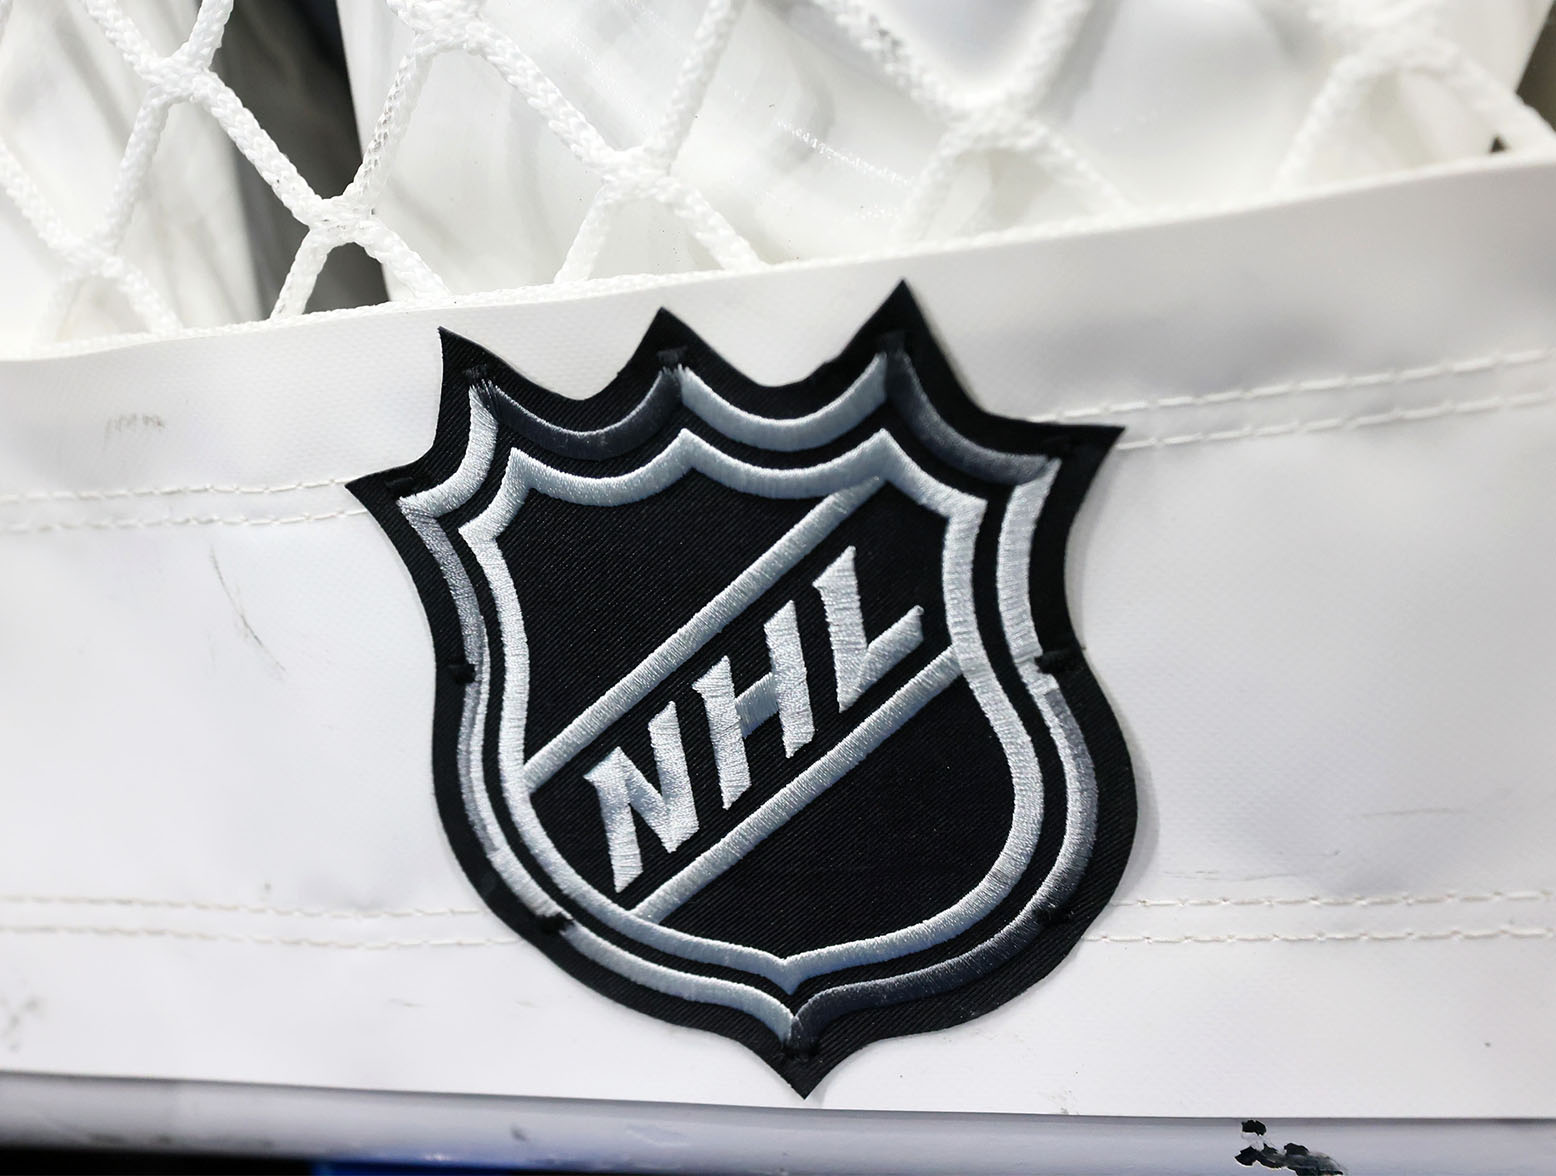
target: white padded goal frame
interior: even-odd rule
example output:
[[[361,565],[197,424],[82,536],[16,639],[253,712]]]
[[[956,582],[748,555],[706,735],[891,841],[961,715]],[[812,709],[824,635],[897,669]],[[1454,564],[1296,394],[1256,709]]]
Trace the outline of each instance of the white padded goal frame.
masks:
[[[331,1089],[0,1075],[0,1139],[36,1146],[163,1150],[216,1154],[250,1153],[344,1160],[532,1167],[542,1169],[702,1173],[843,1172],[885,1175],[1038,1172],[1080,1176],[1194,1176],[1237,1169],[1232,1159],[1250,1145],[1271,1146],[1280,1154],[1291,1141],[1330,1158],[1349,1172],[1391,1176],[1546,1176],[1556,1123],[1527,1120],[1269,1120],[1263,1136],[1243,1131],[1244,1120],[793,1111],[751,1108],[370,1092]]]
[[[1071,605],[1090,660],[1123,722],[1140,781],[1141,833],[1115,903],[1055,974],[993,1014],[952,1030],[873,1044],[830,1075],[805,1105],[819,1109],[1151,1116],[1551,1118],[1556,1078],[1549,982],[1556,961],[1552,599],[1556,594],[1556,292],[1548,210],[1556,204],[1556,167],[1512,160],[1177,224],[608,288],[586,296],[327,316],[0,366],[1,701],[7,758],[0,829],[0,1061],[9,1072],[793,1108],[794,1093],[732,1042],[652,1021],[579,986],[482,910],[442,841],[428,771],[432,657],[420,606],[389,545],[343,484],[419,454],[430,438],[440,384],[439,325],[478,340],[540,383],[582,396],[604,384],[663,304],[757,380],[791,380],[834,352],[900,278],[908,280],[973,395],[999,413],[1125,425],[1071,541]]]

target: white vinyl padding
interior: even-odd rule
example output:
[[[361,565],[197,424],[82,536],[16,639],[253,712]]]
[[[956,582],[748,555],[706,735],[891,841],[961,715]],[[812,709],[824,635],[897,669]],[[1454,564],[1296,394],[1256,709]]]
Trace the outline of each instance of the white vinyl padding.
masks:
[[[1069,587],[1080,636],[1125,729],[1138,774],[1141,828],[1117,901],[1054,974],[994,1013],[953,1030],[873,1044],[836,1069],[808,1100],[811,1107],[1131,1115],[1556,1116],[1556,727],[1556,236],[1556,166],[1513,162],[1478,166],[1232,214],[1109,231],[722,275],[607,284],[586,295],[349,313],[0,366],[0,1067],[20,1071],[790,1107],[796,1095],[739,1045],[627,1011],[576,983],[482,909],[444,843],[428,777],[433,668],[426,622],[400,559],[342,482],[419,456],[430,442],[440,382],[439,326],[476,339],[540,383],[583,396],[606,382],[664,305],[757,380],[794,380],[833,353],[899,279],[907,278],[974,397],[1005,414],[1125,425],[1071,538]]]

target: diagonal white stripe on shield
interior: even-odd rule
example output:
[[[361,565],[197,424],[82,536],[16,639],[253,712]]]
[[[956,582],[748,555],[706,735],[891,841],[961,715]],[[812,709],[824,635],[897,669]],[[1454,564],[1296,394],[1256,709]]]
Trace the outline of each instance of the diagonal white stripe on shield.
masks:
[[[675,876],[633,908],[633,913],[657,923],[743,858],[752,849],[860,763],[889,736],[958,678],[962,672],[954,652],[947,648],[834,747]]]
[[[631,673],[592,704],[526,762],[521,771],[522,786],[533,793],[690,658],[808,554],[882,486],[881,478],[873,478],[828,495],[727,587],[665,641]]]

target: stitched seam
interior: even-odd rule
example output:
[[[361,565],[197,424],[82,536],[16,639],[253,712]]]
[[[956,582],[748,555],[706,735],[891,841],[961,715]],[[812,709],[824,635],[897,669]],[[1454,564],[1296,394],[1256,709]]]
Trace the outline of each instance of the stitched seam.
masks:
[[[290,525],[365,515],[367,511],[363,508],[349,508],[334,511],[275,517],[253,516],[192,516],[150,519],[119,519],[10,524],[0,527],[0,533],[18,534],[73,530],[147,529],[161,527],[223,525],[246,526]]]
[[[492,937],[365,940],[360,941],[306,937],[258,935],[165,928],[61,925],[38,924],[34,925],[0,925],[0,934],[50,934],[79,935],[118,938],[149,938],[294,947],[340,948],[358,950],[381,950],[422,947],[471,947],[506,946],[523,942],[518,937]]]
[[[1416,408],[1398,408],[1376,413],[1293,421],[1267,426],[1246,426],[1237,429],[1138,439],[1123,442],[1116,447],[1120,451],[1177,446],[1206,442],[1215,442],[1354,429],[1434,419],[1448,416],[1477,414],[1547,404],[1556,399],[1556,389],[1537,393],[1494,397],[1471,401],[1447,402]]]
[[[480,908],[411,908],[372,910],[350,910],[167,899],[62,895],[0,894],[0,905],[111,907],[156,910],[249,914],[265,916],[347,920],[397,919],[429,917],[469,917],[486,913]],[[1310,896],[1288,897],[1222,897],[1124,900],[1108,904],[1117,909],[1147,908],[1285,907],[1348,908],[1466,904],[1491,904],[1501,902],[1542,902],[1556,899],[1556,889],[1535,889],[1511,891],[1496,890],[1479,893],[1448,892],[1426,895],[1410,894],[1342,897]]]
[[[1464,376],[1556,358],[1556,347],[1508,353],[1495,353],[1467,359],[1371,373],[1283,382],[1212,393],[1100,404],[1063,410],[1050,419],[1069,420],[1259,400],[1296,394],[1325,392]],[[204,494],[227,496],[263,496],[332,488],[347,484],[351,479],[343,477],[272,485],[215,484],[128,488],[93,491],[29,491],[0,493],[0,506],[39,502],[91,502]],[[1141,442],[1127,442],[1119,448],[1137,447]]]
[[[0,905],[99,906],[143,909],[250,914],[271,916],[332,919],[397,919],[423,917],[447,917],[479,915],[485,913],[477,908],[411,908],[376,910],[354,910],[282,907],[258,904],[224,903],[189,900],[53,895],[0,894]]]
[[[1286,381],[1205,394],[1188,394],[1149,399],[1099,404],[1063,410],[1056,419],[1067,420],[1101,416],[1111,417],[1148,411],[1207,406],[1396,384],[1400,385],[1435,379],[1465,376],[1535,363],[1556,357],[1556,348],[1542,348],[1509,353],[1496,352],[1466,359],[1369,373]]]
[[[1138,899],[1115,902],[1109,905],[1119,908],[1280,907],[1290,906],[1339,907],[1410,906],[1452,904],[1483,904],[1501,902],[1529,902],[1550,901],[1556,894],[1551,889],[1522,891],[1497,891],[1463,894],[1453,892],[1431,895],[1393,895],[1338,897],[1313,896],[1293,897],[1224,897],[1177,899]]]
[[[216,484],[117,489],[94,491],[35,491],[0,493],[0,505],[36,502],[63,501],[95,502],[150,497],[163,497],[202,494],[231,496],[268,495],[331,488],[344,485],[351,479],[345,478],[326,479],[265,486],[223,485]]]
[[[1539,406],[1556,400],[1556,389],[1504,397],[1487,397],[1482,400],[1445,401],[1416,408],[1399,408],[1348,417],[1326,417],[1208,432],[1192,432],[1164,437],[1145,437],[1120,443],[1118,451],[1145,450],[1205,442],[1224,442],[1316,432],[1344,431],[1425,420]],[[367,514],[360,506],[347,509],[268,518],[251,515],[190,515],[177,518],[111,518],[107,520],[79,520],[62,523],[10,523],[0,527],[0,534],[25,535],[54,530],[114,530],[153,527],[240,526],[282,526],[293,523],[310,523]],[[309,481],[283,487],[248,487],[212,488],[208,493],[280,493],[314,487]],[[124,490],[120,492],[100,492],[102,498],[201,492],[201,487],[168,487],[157,490]],[[23,501],[15,496],[0,501]],[[322,482],[316,485],[336,485],[340,482]]]
[[[1303,934],[1258,933],[1246,934],[1163,936],[1141,935],[1114,935],[1102,934],[1086,937],[1087,941],[1123,944],[1160,944],[1164,945],[1237,943],[1361,942],[1485,940],[1496,938],[1541,939],[1556,937],[1556,927],[1532,927],[1504,926],[1498,928],[1479,930],[1450,929],[1441,931],[1414,931],[1318,932]]]
[[[334,948],[365,951],[428,947],[473,947],[506,946],[522,942],[516,937],[439,938],[354,941],[305,937],[256,935],[160,928],[37,924],[33,925],[0,925],[0,934],[51,934],[122,938],[150,938],[272,946]],[[1556,936],[1556,928],[1506,926],[1483,930],[1408,931],[1386,932],[1322,932],[1298,935],[1254,934],[1161,936],[1097,934],[1084,937],[1088,942],[1165,945],[1259,943],[1447,941],[1473,941],[1499,938],[1546,939]]]

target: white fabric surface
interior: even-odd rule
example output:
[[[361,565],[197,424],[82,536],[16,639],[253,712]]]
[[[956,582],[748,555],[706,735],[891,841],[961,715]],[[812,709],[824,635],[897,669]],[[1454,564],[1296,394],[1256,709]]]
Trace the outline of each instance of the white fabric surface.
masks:
[[[834,352],[899,278],[907,277],[975,398],[1001,413],[1126,424],[1071,539],[1071,609],[1135,755],[1143,820],[1118,901],[1053,975],[995,1013],[954,1030],[871,1045],[824,1080],[809,1106],[1133,1115],[1556,1116],[1556,854],[1556,625],[1556,281],[1556,166],[1489,165],[1233,215],[1070,237],[649,283],[583,296],[430,309],[382,309],[0,366],[0,1068],[34,1071],[786,1106],[794,1093],[738,1045],[632,1013],[585,989],[483,912],[442,840],[429,778],[431,651],[423,614],[398,556],[340,483],[419,455],[430,441],[439,385],[438,325],[475,338],[539,382],[582,396],[608,380],[659,305],[667,306],[756,379],[794,379]]]

